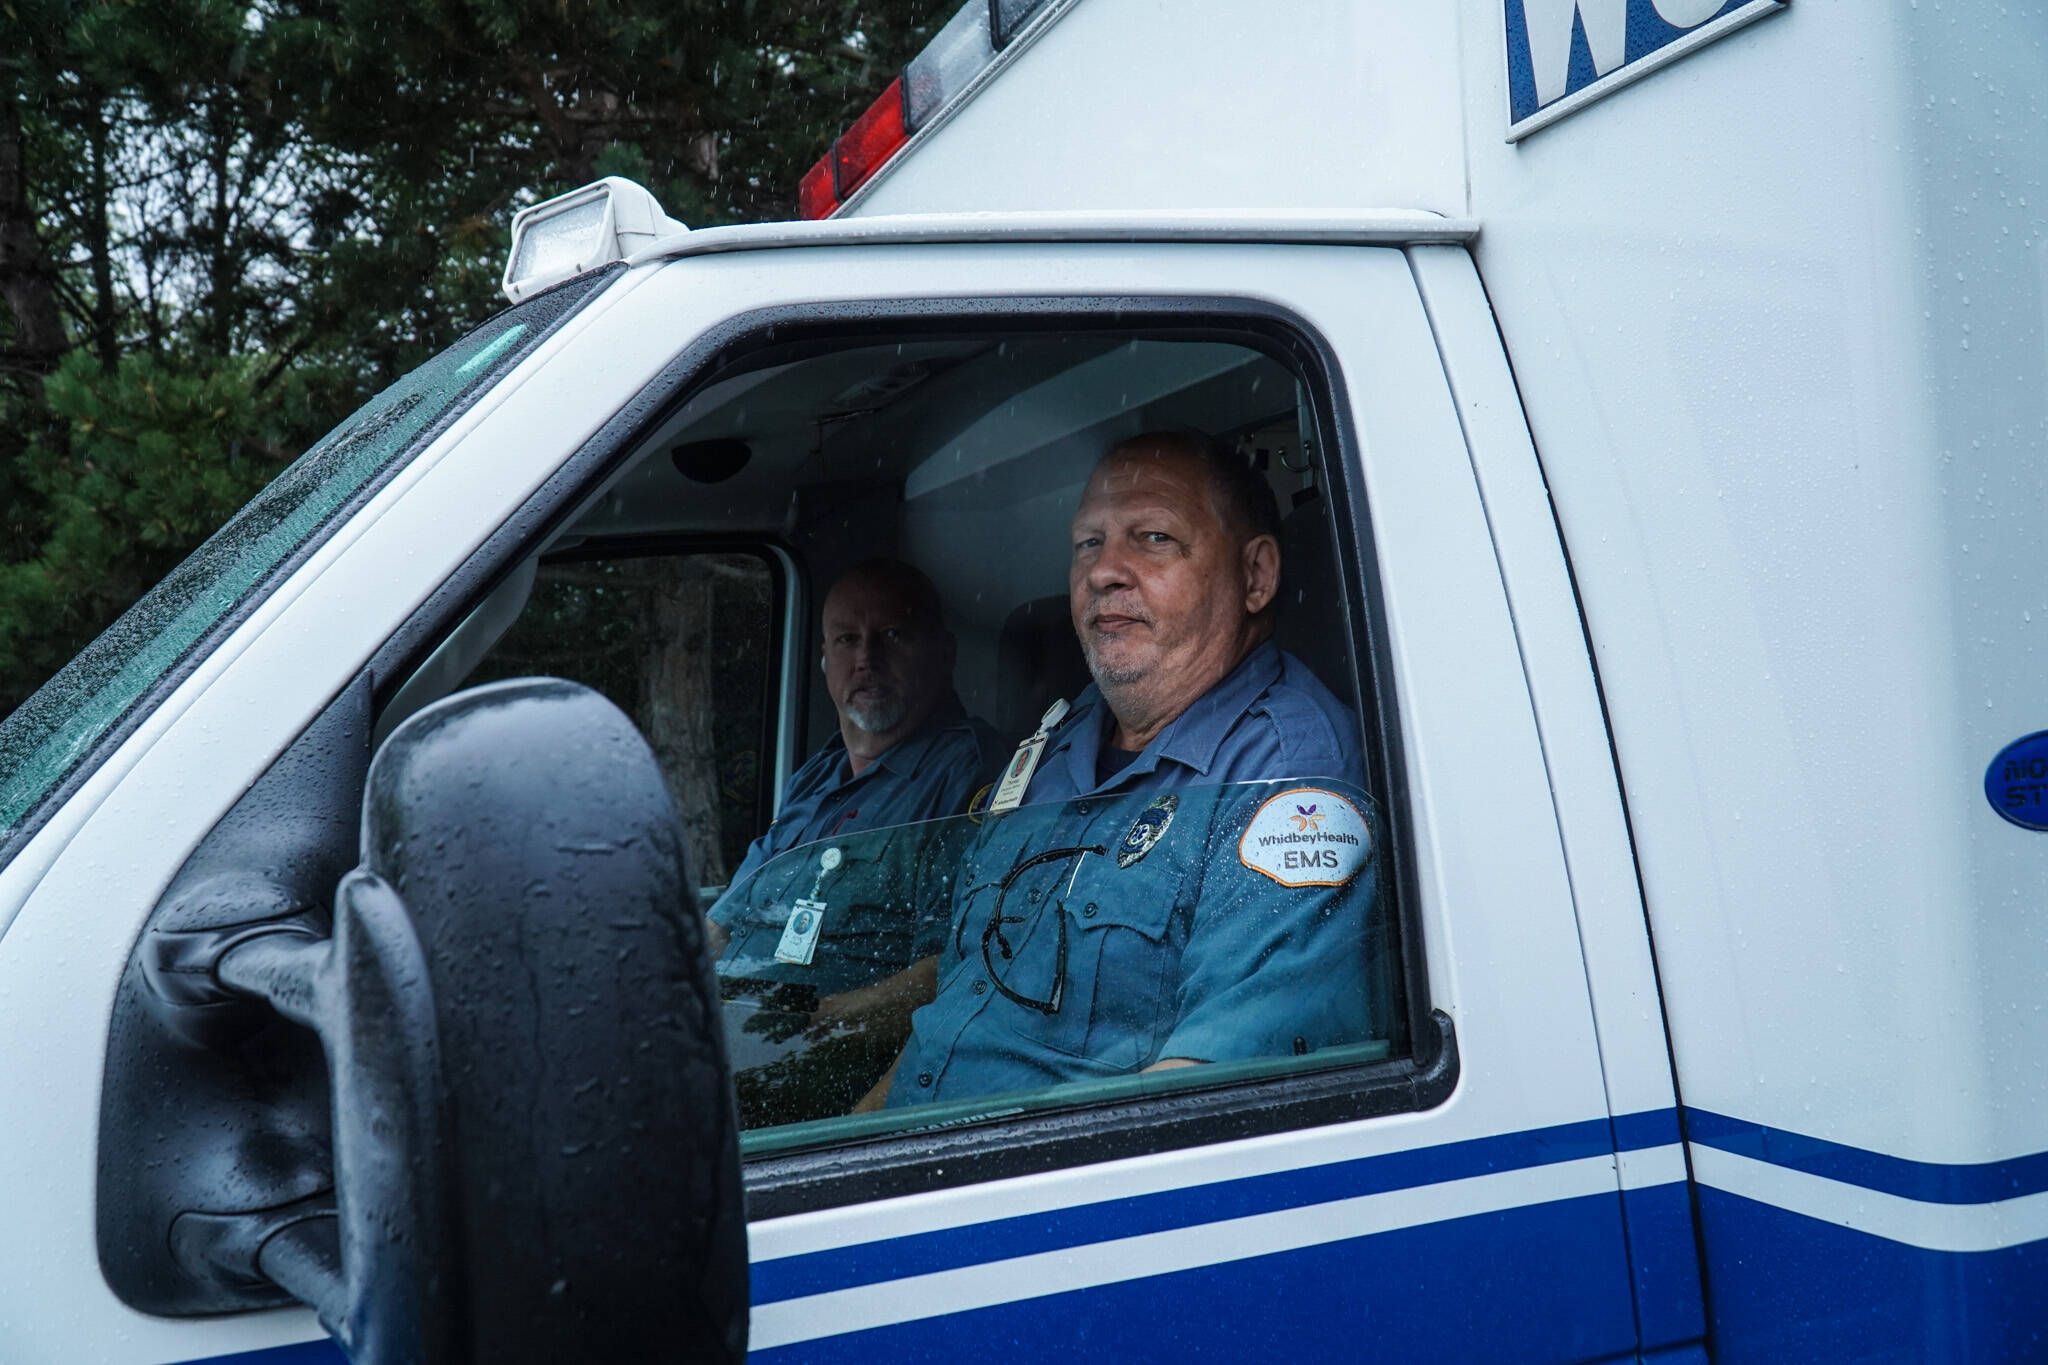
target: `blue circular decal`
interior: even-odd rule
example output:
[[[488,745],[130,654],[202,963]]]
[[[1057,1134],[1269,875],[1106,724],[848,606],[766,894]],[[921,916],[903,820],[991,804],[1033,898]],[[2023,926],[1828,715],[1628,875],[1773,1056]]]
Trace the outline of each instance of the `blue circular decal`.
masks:
[[[2008,821],[2031,830],[2048,831],[2048,730],[2029,735],[2010,744],[2000,751],[1987,770],[1984,783],[1986,796],[1993,809]]]

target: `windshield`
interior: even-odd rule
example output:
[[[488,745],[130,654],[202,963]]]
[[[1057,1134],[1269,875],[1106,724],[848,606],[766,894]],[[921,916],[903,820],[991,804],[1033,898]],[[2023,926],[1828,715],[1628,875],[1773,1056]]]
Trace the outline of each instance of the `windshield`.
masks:
[[[20,842],[37,810],[67,779],[82,780],[89,757],[106,751],[153,699],[253,607],[344,515],[372,493],[612,275],[595,273],[501,313],[373,398],[286,469],[243,509],[0,725],[0,857]]]
[[[753,1154],[889,1128],[916,1127],[1275,1071],[1380,1061],[1394,1050],[1401,1011],[1383,871],[1381,815],[1372,799],[1348,781],[1314,779],[1145,789],[855,833],[790,848],[730,889],[709,911],[746,1150]]]

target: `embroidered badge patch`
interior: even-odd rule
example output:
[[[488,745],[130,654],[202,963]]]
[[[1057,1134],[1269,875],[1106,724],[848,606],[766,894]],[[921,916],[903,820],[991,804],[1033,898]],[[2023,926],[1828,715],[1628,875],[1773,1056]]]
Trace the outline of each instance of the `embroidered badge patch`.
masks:
[[[1240,840],[1239,857],[1243,864],[1288,887],[1339,886],[1348,883],[1372,855],[1370,826],[1362,813],[1350,800],[1332,791],[1300,787],[1269,798],[1255,813]]]
[[[1143,859],[1160,841],[1171,823],[1179,803],[1179,795],[1168,793],[1154,798],[1137,817],[1117,849],[1116,856],[1119,868],[1127,869]]]

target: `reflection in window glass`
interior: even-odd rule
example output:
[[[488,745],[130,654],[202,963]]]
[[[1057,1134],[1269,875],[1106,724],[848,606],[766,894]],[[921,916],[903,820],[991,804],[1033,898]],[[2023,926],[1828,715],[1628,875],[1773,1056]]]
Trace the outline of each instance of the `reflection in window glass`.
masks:
[[[1119,793],[852,835],[795,848],[771,861],[727,899],[731,939],[718,963],[744,1124],[752,1130],[826,1119],[865,1102],[882,1126],[1066,1098],[1073,1085],[1141,1076],[1164,1063],[1231,1064],[1277,1059],[1312,1067],[1386,1055],[1396,1029],[1379,810],[1349,782],[1310,779]],[[808,963],[785,951],[793,935],[814,944]],[[1176,1079],[1200,1084],[1199,1064]],[[772,1146],[794,1134],[761,1134]]]
[[[507,677],[538,675],[566,678],[593,688],[626,712],[654,749],[682,818],[693,871],[702,887],[722,886],[738,865],[762,817],[765,766],[763,751],[777,621],[773,574],[763,558],[745,552],[562,559],[542,564],[526,608],[468,680],[468,686]]]
[[[1407,1057],[1409,1009],[1394,944],[1376,736],[1358,723],[1382,709],[1357,650],[1364,622],[1345,505],[1314,447],[1313,383],[1281,352],[1208,325],[1182,333],[1067,326],[807,342],[723,370],[637,437],[636,453],[565,531],[583,546],[693,533],[772,538],[816,595],[807,619],[789,623],[803,659],[776,700],[779,752],[805,757],[784,782],[777,821],[755,820],[746,852],[725,828],[733,885],[707,906],[747,1151],[761,1153],[1049,1106]]]

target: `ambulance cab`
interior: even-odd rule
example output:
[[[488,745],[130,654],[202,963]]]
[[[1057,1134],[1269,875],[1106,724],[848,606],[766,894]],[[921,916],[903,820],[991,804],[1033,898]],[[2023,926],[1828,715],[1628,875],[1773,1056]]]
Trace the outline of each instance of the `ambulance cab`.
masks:
[[[1787,0],[1304,0],[970,0],[802,182],[804,221],[691,231],[631,182],[606,180],[519,215],[499,315],[345,420],[0,729],[0,1358],[21,1362],[948,1361],[1024,1355],[1117,1360],[2031,1360],[2048,1348],[2048,1053],[2043,661],[2048,339],[2048,22],[2024,13]],[[1167,431],[1234,460],[1273,516],[1272,653],[1333,718],[1327,757],[1246,777],[1185,746],[1186,782],[1030,803],[1015,798],[1095,691],[1073,618],[1076,507],[1106,452]],[[950,691],[994,758],[969,801],[905,822],[777,844],[800,771],[839,736],[821,610],[835,582],[881,559],[922,574],[949,641]],[[1014,1068],[972,1083],[928,1042],[940,1016],[1029,1032]],[[819,933],[942,906],[936,928],[869,936],[860,975],[832,975]],[[935,959],[936,984],[852,1022],[830,999]]]

